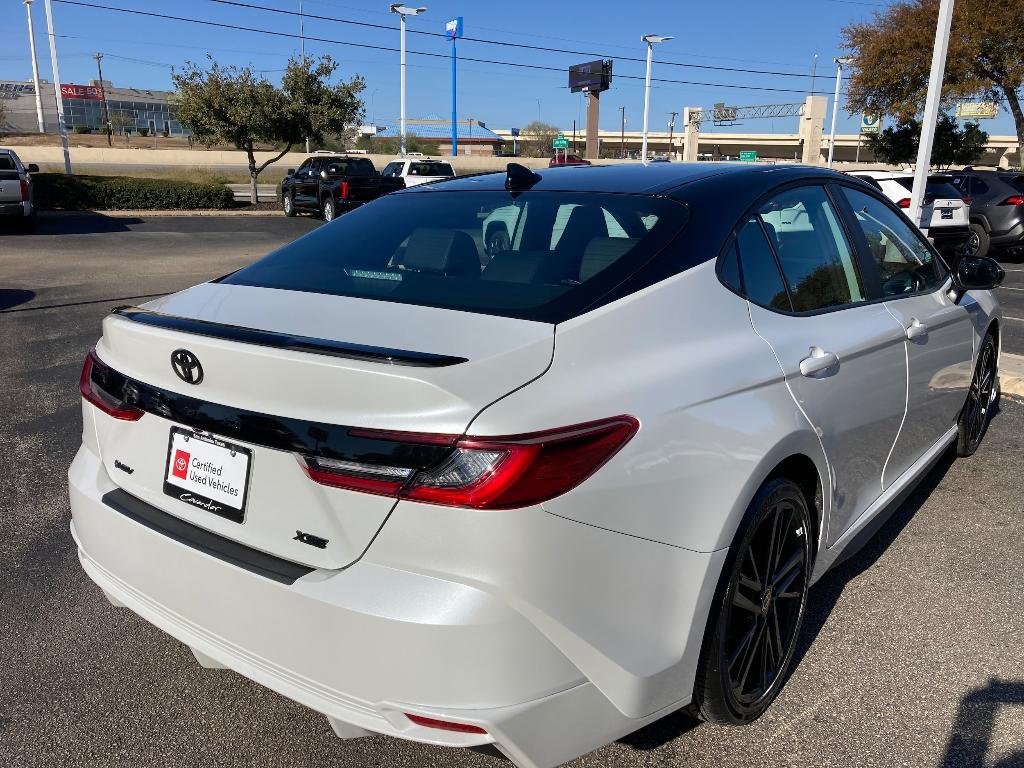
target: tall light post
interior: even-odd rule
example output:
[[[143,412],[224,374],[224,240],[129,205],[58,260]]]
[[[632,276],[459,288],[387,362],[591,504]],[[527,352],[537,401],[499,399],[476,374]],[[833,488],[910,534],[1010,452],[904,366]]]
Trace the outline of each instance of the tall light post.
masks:
[[[922,123],[921,132],[910,205],[908,212],[915,225],[921,226],[923,193],[925,193],[935,131],[941,99],[941,93],[952,19],[954,0],[941,0],[939,10],[931,64],[928,89]]]
[[[457,76],[456,65],[457,61],[456,44],[457,39],[463,35],[463,18],[460,16],[445,23],[445,35],[452,42],[452,100],[451,129],[452,133],[451,142],[452,157],[458,156],[457,133]]]
[[[303,0],[299,0],[298,5],[299,9],[300,33],[300,54],[304,68],[306,66],[306,62],[304,44],[304,23]],[[306,154],[310,154],[310,145],[309,138],[305,137],[305,150]]]
[[[673,39],[672,36],[665,36],[650,34],[641,37],[643,42],[647,43],[646,73],[645,80],[644,106],[643,123],[642,148],[642,162],[647,163],[648,129],[649,107],[650,94],[651,72],[653,49],[653,44],[664,42]]]
[[[402,157],[407,157],[406,108],[406,17],[410,15],[417,15],[426,11],[427,7],[418,7],[414,8],[398,4],[390,4],[390,11],[400,15],[400,98],[401,102],[400,109],[400,153]]]
[[[35,97],[39,133],[45,133],[45,125],[42,107],[35,40],[34,33],[34,29],[31,5],[34,0],[23,0],[27,10],[28,28]]]
[[[58,126],[62,143],[65,171],[66,175],[72,175],[71,165],[64,110],[61,89],[52,12],[51,0],[45,0],[45,7],[50,52],[54,83],[55,97],[58,115]]]
[[[830,139],[827,166],[832,168],[835,143],[836,122],[843,67],[852,62],[852,58],[848,57],[840,57],[833,59],[837,66],[837,70],[831,122]]]

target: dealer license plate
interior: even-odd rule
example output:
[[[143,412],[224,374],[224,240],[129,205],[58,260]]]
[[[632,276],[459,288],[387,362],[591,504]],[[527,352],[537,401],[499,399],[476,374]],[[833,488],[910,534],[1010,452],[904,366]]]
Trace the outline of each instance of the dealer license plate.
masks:
[[[201,434],[174,426],[170,431],[169,445],[163,487],[164,493],[186,503],[240,523],[244,521],[252,454],[251,450],[211,435]]]

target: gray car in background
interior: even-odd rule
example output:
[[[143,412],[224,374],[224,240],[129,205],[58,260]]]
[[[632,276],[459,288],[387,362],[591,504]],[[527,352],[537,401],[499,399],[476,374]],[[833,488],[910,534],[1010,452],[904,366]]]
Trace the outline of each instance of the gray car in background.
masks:
[[[0,148],[0,217],[16,217],[26,230],[34,231],[36,224],[36,211],[31,174],[39,171],[38,166],[34,164],[24,165],[15,152],[9,149]]]
[[[973,256],[985,256],[991,248],[1016,249],[1024,247],[1024,175],[1017,172],[989,170],[977,170],[966,166],[962,171],[952,173],[952,183],[959,189],[970,206],[970,223],[971,233],[964,252]]]

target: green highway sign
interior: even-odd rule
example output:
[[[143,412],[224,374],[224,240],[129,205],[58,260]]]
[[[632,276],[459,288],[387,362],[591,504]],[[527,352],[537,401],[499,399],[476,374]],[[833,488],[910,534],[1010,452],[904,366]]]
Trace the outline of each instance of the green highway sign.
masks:
[[[555,149],[568,149],[568,139],[564,135],[560,135],[553,139],[552,146]]]
[[[739,157],[740,161],[747,162],[753,162],[757,161],[758,157],[757,152],[752,150],[747,150],[739,152]]]

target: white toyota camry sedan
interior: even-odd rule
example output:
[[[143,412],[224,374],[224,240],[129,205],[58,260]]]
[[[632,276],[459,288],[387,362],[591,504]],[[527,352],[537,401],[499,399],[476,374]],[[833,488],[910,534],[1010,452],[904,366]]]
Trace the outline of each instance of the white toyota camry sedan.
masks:
[[[746,723],[763,713],[785,682],[805,611],[809,586],[864,537],[944,451],[975,452],[998,396],[999,306],[991,291],[1004,276],[997,262],[976,257],[948,265],[892,203],[869,185],[841,174],[805,167],[742,167],[706,164],[509,170],[418,187],[381,198],[227,276],[107,317],[82,370],[83,443],[69,471],[73,534],[84,570],[113,604],[129,609],[189,646],[202,666],[229,668],[325,715],[340,738],[379,734],[448,746],[493,746],[520,767],[553,767],[682,708],[711,722]]]

